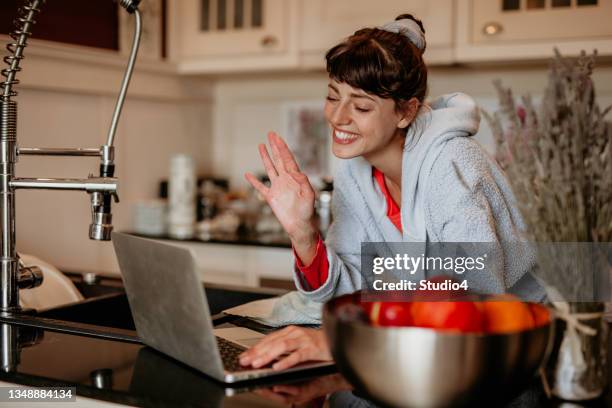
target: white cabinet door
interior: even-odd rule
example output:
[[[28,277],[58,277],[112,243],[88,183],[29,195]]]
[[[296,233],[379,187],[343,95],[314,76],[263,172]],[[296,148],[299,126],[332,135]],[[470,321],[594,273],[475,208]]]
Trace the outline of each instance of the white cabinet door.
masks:
[[[428,63],[452,63],[453,7],[453,0],[384,0],[380,1],[364,0],[302,0],[300,4],[301,33],[300,38],[300,50],[303,64],[312,67],[319,67],[324,65],[323,57],[326,51],[344,38],[350,35],[360,28],[380,25],[395,19],[398,15],[408,13],[422,20],[426,31],[427,47],[425,58]]]
[[[294,265],[293,251],[288,248],[258,247],[249,248],[249,274],[255,281],[258,286],[260,279],[265,278],[277,279],[291,281],[293,280],[293,263]]]
[[[204,282],[208,282],[222,284],[231,284],[255,286],[253,278],[249,276],[249,260],[246,254],[249,248],[235,245],[209,244],[203,243],[183,242],[175,240],[160,240],[161,243],[173,245],[191,250],[195,258],[196,264],[200,278]]]
[[[458,13],[457,36],[458,40],[457,57],[459,61],[496,60],[503,59],[533,59],[548,58],[553,55],[553,48],[558,47],[562,53],[577,54],[582,49],[590,51],[597,47],[600,54],[612,54],[612,0],[458,0]]]
[[[194,255],[199,274],[202,281],[212,283],[242,285],[258,287],[262,278],[284,279],[290,282],[293,278],[293,251],[289,248],[266,247],[226,244],[185,242],[170,240],[160,240],[160,242],[190,249]]]
[[[179,70],[184,73],[207,73],[264,69],[289,67],[296,64],[294,41],[295,13],[294,0],[176,0],[169,3],[169,51],[171,59],[178,64]]]

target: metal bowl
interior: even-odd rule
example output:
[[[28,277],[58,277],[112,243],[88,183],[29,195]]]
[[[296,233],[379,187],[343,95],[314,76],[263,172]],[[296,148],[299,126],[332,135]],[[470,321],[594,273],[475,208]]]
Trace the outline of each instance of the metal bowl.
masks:
[[[358,301],[358,295],[346,295],[328,302],[323,308],[323,324],[334,358],[341,373],[362,393],[374,401],[383,405],[399,407],[440,407],[498,403],[515,395],[533,381],[536,373],[548,355],[553,331],[550,324],[533,329],[512,333],[495,335],[445,332],[431,329],[411,327],[375,327],[363,322],[338,318],[338,305]]]

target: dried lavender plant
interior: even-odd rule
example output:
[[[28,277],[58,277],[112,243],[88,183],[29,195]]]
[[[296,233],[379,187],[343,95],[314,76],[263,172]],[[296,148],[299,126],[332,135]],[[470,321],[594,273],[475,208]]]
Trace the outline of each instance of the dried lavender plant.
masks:
[[[496,158],[508,176],[527,227],[530,240],[537,242],[610,242],[612,238],[612,123],[604,119],[611,107],[602,110],[596,101],[592,75],[596,53],[587,56],[583,51],[578,59],[563,58],[556,49],[555,56],[551,63],[547,86],[540,107],[536,110],[530,96],[522,96],[522,107],[517,109],[511,90],[503,87],[499,81],[495,82],[501,109],[493,115],[482,112],[491,126],[497,146]],[[576,268],[576,261],[585,261],[578,245],[575,249],[560,257],[559,253],[539,254],[542,279],[551,283],[567,298],[573,298],[589,284],[597,284],[584,273],[589,267]]]

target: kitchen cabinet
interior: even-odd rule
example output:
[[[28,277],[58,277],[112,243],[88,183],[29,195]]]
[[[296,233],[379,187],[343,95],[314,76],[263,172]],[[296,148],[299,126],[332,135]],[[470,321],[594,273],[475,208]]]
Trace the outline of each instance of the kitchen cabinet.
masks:
[[[220,73],[303,68],[324,68],[324,53],[336,43],[360,27],[379,25],[391,20],[401,13],[411,13],[423,20],[427,32],[428,44],[425,56],[428,63],[452,63],[452,38],[453,0],[414,0],[410,2],[399,0],[387,0],[375,3],[367,0],[182,0],[168,3],[169,54],[181,73],[188,74]],[[261,18],[253,23],[253,11],[261,7]]]
[[[228,244],[183,242],[172,240],[163,240],[162,243],[177,245],[191,250],[195,257],[202,281],[210,283],[240,285],[254,287],[258,287],[262,278],[291,281],[293,277],[293,254],[290,248]]]
[[[410,13],[423,20],[427,38],[426,62],[431,65],[443,65],[478,62],[544,60],[552,56],[554,46],[564,54],[577,54],[583,49],[590,51],[596,48],[600,55],[612,55],[612,25],[608,22],[612,14],[612,0],[386,0],[375,2],[368,0],[182,0],[169,3],[169,53],[181,73],[194,74],[265,71],[296,69],[324,69],[324,54],[332,46],[361,27],[380,25],[403,13]],[[261,7],[261,20],[253,26],[253,7]],[[241,9],[242,17],[235,16]]]
[[[612,25],[610,21],[612,14],[612,0],[457,0],[456,57],[459,62],[513,60],[524,60],[548,58],[553,55],[553,48],[557,47],[563,54],[577,54],[583,49],[589,52],[596,48],[600,55],[612,55]]]
[[[297,63],[295,41],[296,13],[295,0],[182,0],[168,3],[168,20],[169,54],[171,59],[178,64],[180,73],[201,73],[264,70],[295,67]]]
[[[84,46],[96,49],[115,51],[119,49],[117,40],[118,36],[119,20],[122,14],[128,14],[114,2],[108,1],[89,1],[85,7],[82,0],[46,1],[40,8],[41,12],[35,16],[36,24],[31,28],[32,39],[77,46]],[[15,20],[22,15],[24,11],[25,1],[11,0],[0,1],[0,33],[8,34],[16,30]],[[7,41],[2,41],[4,46]]]
[[[428,63],[452,63],[453,28],[453,0],[388,0],[374,2],[370,0],[302,0],[300,4],[300,55],[302,65],[308,67],[324,67],[324,54],[331,47],[360,28],[381,25],[394,19],[401,14],[409,13],[422,20],[426,31],[427,47],[424,57]]]

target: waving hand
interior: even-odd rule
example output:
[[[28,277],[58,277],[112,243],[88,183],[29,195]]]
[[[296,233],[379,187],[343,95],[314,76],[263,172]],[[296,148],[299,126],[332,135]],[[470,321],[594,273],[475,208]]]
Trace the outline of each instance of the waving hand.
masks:
[[[265,186],[252,173],[246,173],[245,177],[253,187],[260,192],[291,239],[296,251],[303,263],[308,263],[314,256],[318,232],[314,225],[314,209],[315,193],[306,175],[300,171],[299,167],[292,153],[283,139],[274,132],[269,132],[268,139],[272,153],[272,157],[264,144],[259,145],[259,152],[270,181],[270,187]]]

